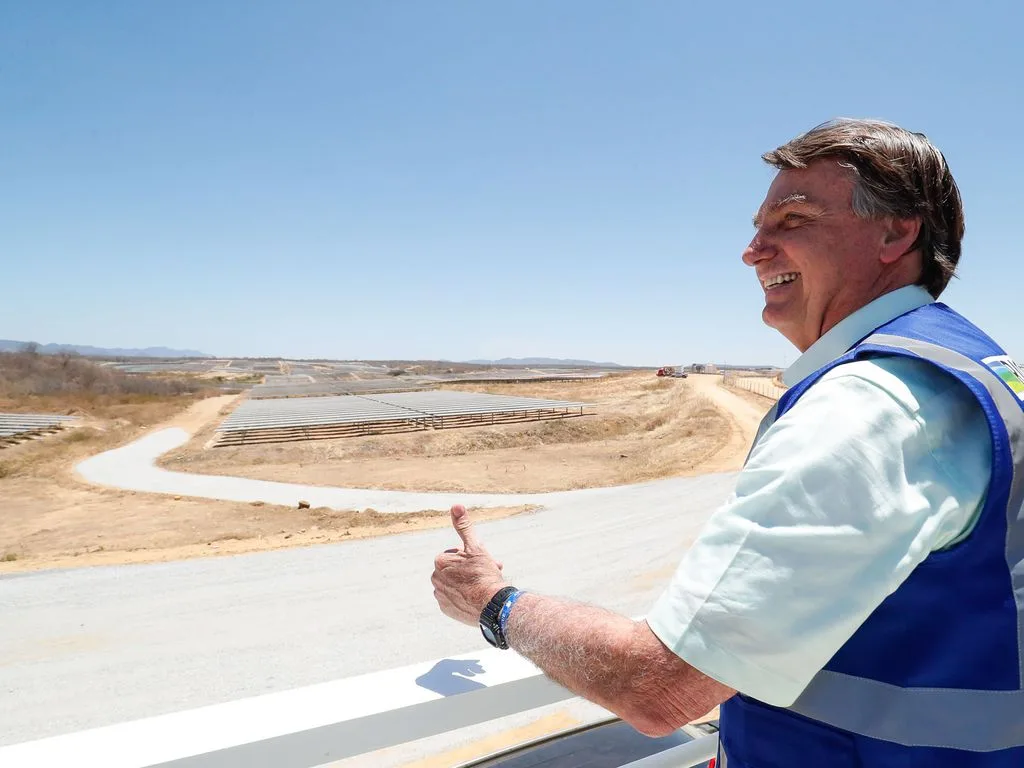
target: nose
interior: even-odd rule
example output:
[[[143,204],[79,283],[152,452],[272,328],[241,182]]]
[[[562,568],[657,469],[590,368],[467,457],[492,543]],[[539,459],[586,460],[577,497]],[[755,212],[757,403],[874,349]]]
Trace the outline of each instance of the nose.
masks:
[[[775,249],[763,236],[761,232],[758,232],[743,251],[742,255],[742,259],[745,264],[749,266],[754,266],[763,261],[772,258],[775,254]]]

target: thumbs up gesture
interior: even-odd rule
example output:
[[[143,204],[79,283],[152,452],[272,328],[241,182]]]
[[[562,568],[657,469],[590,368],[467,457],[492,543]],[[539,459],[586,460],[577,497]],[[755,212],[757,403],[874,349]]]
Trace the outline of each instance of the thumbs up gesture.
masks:
[[[434,596],[442,612],[451,618],[472,626],[477,626],[482,611],[494,594],[507,585],[502,574],[502,565],[493,558],[480,541],[464,506],[456,505],[450,509],[452,524],[462,543],[462,547],[448,550],[435,557],[434,570],[431,580],[434,587]]]

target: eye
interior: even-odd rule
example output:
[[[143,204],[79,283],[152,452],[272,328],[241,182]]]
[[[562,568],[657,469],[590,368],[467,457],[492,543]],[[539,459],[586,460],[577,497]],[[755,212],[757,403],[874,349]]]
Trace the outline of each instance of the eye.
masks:
[[[785,215],[782,220],[782,224],[784,228],[792,228],[800,225],[806,222],[807,217],[802,214],[790,212]]]

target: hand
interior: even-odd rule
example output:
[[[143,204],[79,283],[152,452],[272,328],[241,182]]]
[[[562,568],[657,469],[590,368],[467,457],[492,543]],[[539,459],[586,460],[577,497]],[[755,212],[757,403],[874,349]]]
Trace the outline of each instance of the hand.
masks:
[[[434,587],[434,595],[442,612],[451,618],[472,626],[477,626],[481,612],[496,592],[507,585],[502,574],[502,565],[489,554],[477,537],[464,506],[456,505],[451,508],[452,523],[463,544],[462,549],[449,549],[435,558],[435,567],[431,580]]]

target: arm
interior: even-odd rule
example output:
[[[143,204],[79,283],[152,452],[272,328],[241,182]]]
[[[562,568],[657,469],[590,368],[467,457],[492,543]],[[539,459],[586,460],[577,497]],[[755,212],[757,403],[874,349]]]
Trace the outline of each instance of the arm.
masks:
[[[615,713],[646,736],[662,736],[703,715],[733,695],[735,691],[706,676],[667,649],[643,621],[637,622],[605,610],[575,602],[526,593],[516,603],[508,621],[507,636],[511,647],[529,659],[559,684]]]
[[[518,599],[508,620],[507,634],[511,647],[535,663],[548,677],[572,691],[612,711],[645,735],[664,735],[702,715],[735,693],[687,664],[660,642],[645,622],[637,622],[610,612],[579,603],[527,593]],[[462,550],[448,550],[436,558],[432,581],[436,598],[443,613],[467,625],[476,626],[482,611],[494,594],[507,585],[501,573],[501,567],[478,540],[463,506],[452,508],[453,525],[465,544]]]

